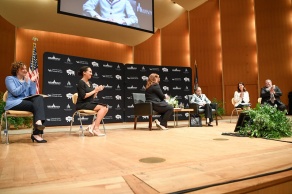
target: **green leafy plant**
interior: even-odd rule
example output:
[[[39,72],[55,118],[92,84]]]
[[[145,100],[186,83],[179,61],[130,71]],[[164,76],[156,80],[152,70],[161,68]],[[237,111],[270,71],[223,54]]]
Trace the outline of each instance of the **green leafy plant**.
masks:
[[[219,117],[223,117],[221,116],[225,114],[225,109],[223,108],[224,102],[222,100],[218,100],[215,98],[214,98],[210,101],[213,103],[217,103],[217,113]]]
[[[32,118],[30,117],[8,117],[8,126],[12,125],[15,127],[13,128],[19,129],[19,127],[23,127],[24,126],[28,128],[30,128],[32,125]],[[5,112],[4,108],[6,104],[3,100],[3,97],[4,93],[2,92],[0,92],[0,115],[1,117],[4,112]],[[5,128],[5,120],[4,120],[2,128]]]
[[[281,111],[277,110],[277,108],[266,104],[261,106],[260,104],[257,104],[256,108],[244,111],[250,116],[250,121],[245,124],[244,127],[240,127],[239,133],[246,136],[255,137],[270,138],[268,139],[275,138],[288,137],[292,136],[292,121],[288,118],[286,116],[287,111]]]

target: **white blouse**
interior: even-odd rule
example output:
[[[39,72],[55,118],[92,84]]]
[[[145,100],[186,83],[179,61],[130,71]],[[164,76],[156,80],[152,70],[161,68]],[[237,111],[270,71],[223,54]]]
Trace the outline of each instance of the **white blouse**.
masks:
[[[247,91],[243,92],[243,97],[240,97],[241,92],[235,91],[234,96],[234,102],[235,102],[234,106],[237,107],[240,103],[241,105],[242,101],[245,103],[249,103],[250,99],[249,98],[249,93]]]

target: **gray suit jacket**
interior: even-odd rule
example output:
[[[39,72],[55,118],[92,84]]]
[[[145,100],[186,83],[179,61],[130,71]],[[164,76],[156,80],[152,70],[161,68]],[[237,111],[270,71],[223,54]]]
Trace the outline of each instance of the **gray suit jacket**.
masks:
[[[199,96],[195,94],[192,95],[191,103],[195,103],[199,105],[200,108],[202,106],[205,101],[206,104],[210,104],[211,102],[207,97],[205,94],[202,94]]]

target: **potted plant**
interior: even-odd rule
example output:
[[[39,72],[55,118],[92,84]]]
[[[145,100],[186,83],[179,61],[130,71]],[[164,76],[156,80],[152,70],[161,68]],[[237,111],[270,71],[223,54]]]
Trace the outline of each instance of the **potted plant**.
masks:
[[[225,109],[223,108],[223,104],[224,104],[222,100],[218,100],[215,98],[214,97],[211,101],[211,103],[217,103],[217,114],[222,120],[222,117],[225,113]]]
[[[267,104],[263,105],[257,104],[256,108],[244,111],[250,116],[250,121],[246,123],[243,127],[240,127],[239,133],[246,136],[255,137],[269,138],[269,139],[273,138],[277,138],[288,137],[292,136],[292,122],[290,119],[286,117],[287,111],[283,111],[277,110],[277,108],[269,105]]]
[[[32,118],[30,117],[8,117],[8,128],[10,128],[10,125],[13,125],[14,128],[19,129],[19,127],[24,126],[28,128],[30,128],[32,125]],[[0,92],[0,117],[5,112],[4,108],[6,103],[3,101],[3,97],[4,93],[2,92]],[[5,120],[3,120],[2,129],[6,127]]]

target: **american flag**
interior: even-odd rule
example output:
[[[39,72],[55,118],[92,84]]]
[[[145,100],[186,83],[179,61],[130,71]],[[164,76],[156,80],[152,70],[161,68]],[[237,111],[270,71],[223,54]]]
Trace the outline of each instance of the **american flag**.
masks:
[[[38,74],[38,65],[37,56],[36,43],[33,43],[32,57],[31,58],[29,70],[29,76],[30,78],[35,75]],[[39,77],[38,77],[35,82],[36,82],[36,94],[39,94]]]

